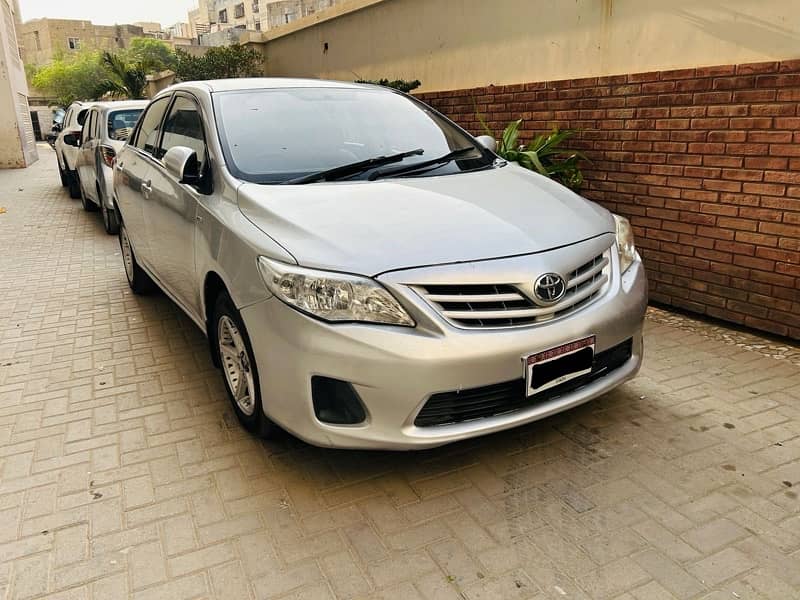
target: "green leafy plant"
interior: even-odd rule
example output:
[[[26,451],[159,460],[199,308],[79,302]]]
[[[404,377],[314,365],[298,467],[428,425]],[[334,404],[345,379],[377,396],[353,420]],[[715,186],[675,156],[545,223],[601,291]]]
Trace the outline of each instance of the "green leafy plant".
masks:
[[[142,63],[138,61],[129,62],[125,57],[105,51],[102,55],[102,63],[106,68],[109,75],[100,85],[100,90],[115,97],[124,97],[130,99],[144,99],[147,86],[147,72]]]
[[[191,81],[259,76],[263,57],[257,50],[237,44],[228,46],[212,47],[202,56],[197,56],[179,48],[175,52],[177,60],[175,67],[176,78],[181,81]]]
[[[382,86],[398,90],[405,93],[408,93],[420,87],[422,83],[418,80],[409,81],[405,80],[395,80],[391,81],[387,79],[371,80],[357,79],[355,83],[369,84]]]
[[[588,160],[583,153],[562,147],[563,143],[578,133],[579,130],[554,128],[549,134],[542,134],[537,136],[527,144],[521,144],[519,140],[523,120],[521,119],[510,123],[499,137],[496,153],[507,160],[551,178],[577,192],[581,188],[584,178],[579,164],[581,160]],[[486,134],[495,137],[482,115],[477,115]]]

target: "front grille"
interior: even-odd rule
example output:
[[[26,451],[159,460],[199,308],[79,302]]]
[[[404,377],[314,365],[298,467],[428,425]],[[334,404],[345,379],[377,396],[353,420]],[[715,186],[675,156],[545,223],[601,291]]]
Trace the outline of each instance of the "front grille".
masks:
[[[554,305],[544,307],[536,304],[531,298],[533,294],[533,281],[528,284],[496,284],[474,285],[446,284],[415,286],[416,291],[447,320],[461,327],[473,328],[496,327],[510,327],[540,323],[565,316],[587,305],[599,297],[610,278],[610,249],[578,267],[567,275],[567,289],[563,298]]]
[[[431,396],[415,419],[415,425],[419,427],[430,427],[458,423],[510,413],[527,408],[534,404],[546,402],[575,391],[607,375],[624,365],[632,356],[632,338],[595,356],[591,373],[579,378],[574,379],[529,398],[525,394],[525,382],[523,378],[498,384],[467,390],[441,393]]]

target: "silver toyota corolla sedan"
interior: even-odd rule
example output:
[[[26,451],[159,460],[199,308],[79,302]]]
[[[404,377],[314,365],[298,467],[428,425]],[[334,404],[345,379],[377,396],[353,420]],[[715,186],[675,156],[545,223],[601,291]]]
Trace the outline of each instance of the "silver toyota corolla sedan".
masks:
[[[140,294],[157,285],[183,309],[206,334],[240,422],[253,431],[267,436],[278,425],[310,443],[326,446],[399,449],[426,448],[518,426],[587,402],[635,376],[642,359],[642,327],[647,298],[645,274],[628,222],[550,180],[502,160],[492,152],[492,139],[475,139],[440,114],[409,96],[382,88],[337,82],[281,79],[252,79],[179,84],[160,93],[149,105],[115,162],[114,193],[121,219],[120,244],[131,289]]]

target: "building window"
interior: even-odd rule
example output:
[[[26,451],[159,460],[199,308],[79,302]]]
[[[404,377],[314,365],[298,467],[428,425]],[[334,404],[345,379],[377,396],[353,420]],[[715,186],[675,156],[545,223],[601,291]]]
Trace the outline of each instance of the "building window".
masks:
[[[243,18],[245,15],[245,8],[244,3],[242,3],[235,5],[234,10],[235,19],[236,18]]]
[[[254,1],[252,5],[252,12],[255,13],[259,13],[259,5],[257,1]]]
[[[262,29],[261,22],[259,21],[258,20],[255,24],[255,30],[257,31],[261,31]]]
[[[79,38],[75,38],[71,37],[69,38],[68,39],[68,46],[70,50],[79,50],[80,48],[80,42]]]
[[[228,23],[228,20],[227,9],[224,9],[219,11],[219,22],[222,23]]]

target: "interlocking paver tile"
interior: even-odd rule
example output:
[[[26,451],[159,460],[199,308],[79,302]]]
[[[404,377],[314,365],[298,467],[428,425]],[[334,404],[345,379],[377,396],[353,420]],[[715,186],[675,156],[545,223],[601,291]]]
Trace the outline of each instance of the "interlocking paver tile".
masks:
[[[163,295],[136,297],[128,291],[116,240],[104,234],[97,215],[85,214],[58,184],[53,153],[43,145],[40,162],[25,171],[0,171],[0,197],[7,212],[0,216],[0,598],[46,600],[194,599],[225,600],[388,598],[439,600],[648,598],[800,598],[800,365],[722,336],[692,331],[690,318],[666,319],[662,310],[646,323],[646,360],[638,378],[601,399],[545,421],[489,437],[420,453],[361,453],[316,449],[286,436],[264,443],[249,436],[236,422],[200,331]]]

